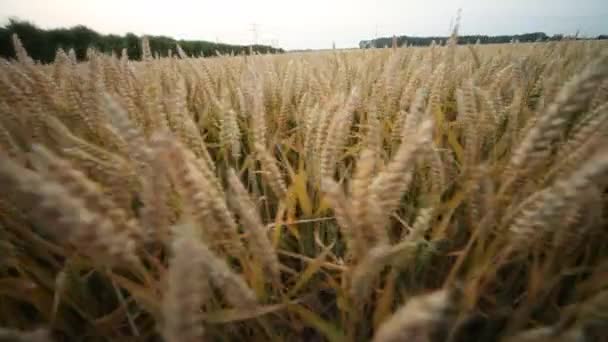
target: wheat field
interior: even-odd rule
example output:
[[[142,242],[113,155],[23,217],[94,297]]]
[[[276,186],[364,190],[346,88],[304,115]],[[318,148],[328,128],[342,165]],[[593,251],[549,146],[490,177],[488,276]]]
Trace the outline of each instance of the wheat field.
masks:
[[[72,52],[59,50],[53,64],[34,63],[15,36],[16,60],[0,60],[0,338],[9,341],[431,341],[602,341],[608,334],[608,232],[606,222],[608,163],[608,45],[593,40],[527,44],[457,46],[453,37],[447,44],[428,47],[191,58],[181,51],[171,58],[155,58],[144,38],[141,62],[89,50],[86,61],[77,62]]]

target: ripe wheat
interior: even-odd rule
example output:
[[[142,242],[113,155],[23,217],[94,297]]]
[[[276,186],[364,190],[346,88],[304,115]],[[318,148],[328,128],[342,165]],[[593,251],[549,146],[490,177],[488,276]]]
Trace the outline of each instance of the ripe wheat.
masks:
[[[56,62],[46,65],[32,61],[17,37],[13,37],[17,60],[0,60],[0,326],[0,338],[26,341],[67,340],[151,340],[163,338],[169,341],[232,340],[424,341],[521,340],[597,341],[608,332],[606,277],[608,270],[608,238],[605,195],[608,177],[608,48],[601,42],[579,41],[458,47],[455,34],[446,45],[348,51],[192,58],[177,46],[177,56],[157,58],[144,38],[141,62],[88,50],[85,62],[77,62],[73,51],[58,51]]]

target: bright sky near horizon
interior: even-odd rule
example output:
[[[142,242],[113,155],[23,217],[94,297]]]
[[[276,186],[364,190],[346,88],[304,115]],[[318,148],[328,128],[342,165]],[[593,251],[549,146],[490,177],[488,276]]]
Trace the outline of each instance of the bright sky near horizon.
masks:
[[[550,34],[560,33],[573,34],[578,30],[583,35],[608,34],[608,0],[354,0],[305,0],[301,1],[283,0],[122,0],[0,0],[0,23],[4,25],[11,16],[30,21],[43,28],[67,27],[82,24],[101,33],[123,34],[129,31],[138,34],[164,35],[180,39],[197,39],[239,44],[251,44],[257,35],[258,43],[277,45],[285,49],[330,48],[334,40],[338,48],[356,47],[359,41],[377,36],[408,35],[415,36],[448,35],[451,20],[456,16],[457,8],[462,8],[462,34],[511,34],[540,31]]]

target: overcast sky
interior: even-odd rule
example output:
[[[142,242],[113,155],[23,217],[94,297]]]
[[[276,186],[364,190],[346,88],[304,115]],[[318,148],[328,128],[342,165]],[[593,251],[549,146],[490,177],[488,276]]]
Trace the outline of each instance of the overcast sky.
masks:
[[[248,44],[254,41],[253,23],[256,27],[258,42],[266,44],[273,42],[286,49],[330,48],[333,40],[339,48],[356,46],[360,40],[373,38],[377,32],[378,36],[405,35],[448,35],[451,19],[456,15],[458,7],[463,9],[461,34],[510,34],[543,31],[549,34],[560,33],[572,34],[579,30],[584,35],[596,35],[608,32],[608,0],[368,0],[162,0],[0,0],[0,21],[3,25],[10,16],[30,21],[44,28],[66,27],[82,24],[102,33],[122,34],[129,32],[140,34],[165,35],[181,39],[199,39],[231,43]]]

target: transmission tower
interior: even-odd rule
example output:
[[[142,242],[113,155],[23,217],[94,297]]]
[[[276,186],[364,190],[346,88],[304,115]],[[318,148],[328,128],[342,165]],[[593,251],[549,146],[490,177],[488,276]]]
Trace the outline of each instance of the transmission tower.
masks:
[[[257,23],[253,23],[252,22],[250,31],[252,32],[253,40],[253,45],[257,45],[258,43],[258,25]]]

